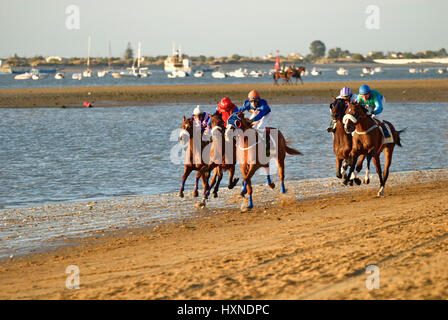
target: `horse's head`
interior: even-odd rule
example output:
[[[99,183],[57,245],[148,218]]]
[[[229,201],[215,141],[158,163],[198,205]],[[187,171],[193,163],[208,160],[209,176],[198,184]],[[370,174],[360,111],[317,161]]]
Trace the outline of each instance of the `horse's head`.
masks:
[[[224,122],[219,114],[216,114],[211,117],[211,135],[213,136],[217,135],[221,135],[224,128],[225,127]]]
[[[360,122],[361,120],[367,116],[366,113],[365,109],[358,103],[349,103],[344,116],[343,119],[344,128],[345,130],[348,134],[352,133],[355,129],[356,124]]]
[[[348,102],[346,100],[342,99],[337,99],[333,97],[333,101],[330,105],[330,108],[333,120],[338,121],[339,119],[341,122],[345,114],[348,104]]]
[[[191,118],[189,118],[187,119],[184,115],[183,117],[183,121],[181,126],[181,130],[179,134],[179,138],[182,144],[186,144],[193,135],[193,123]]]

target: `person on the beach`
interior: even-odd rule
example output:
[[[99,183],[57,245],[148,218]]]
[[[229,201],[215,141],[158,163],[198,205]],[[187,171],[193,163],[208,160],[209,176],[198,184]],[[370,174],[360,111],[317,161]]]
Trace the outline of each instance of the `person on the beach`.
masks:
[[[225,128],[226,127],[228,118],[234,113],[238,112],[238,107],[232,102],[230,98],[226,97],[223,97],[216,108],[216,110],[213,116],[217,114],[220,115],[220,116],[224,123]],[[210,126],[211,120],[210,118],[209,122],[209,126]]]
[[[244,102],[242,107],[237,112],[243,112],[247,110],[252,114],[250,118],[252,122],[252,127],[261,133],[264,133],[266,127],[270,119],[271,115],[271,109],[268,104],[266,100],[260,98],[260,94],[255,90],[251,90],[248,95],[248,99]]]
[[[199,105],[193,110],[192,120],[194,125],[200,127],[201,129],[201,133],[207,133],[206,130],[209,126],[208,127],[210,117],[208,113],[206,112],[202,112]]]
[[[347,102],[357,102],[357,95],[351,92],[351,89],[348,87],[343,87],[340,91],[339,97],[338,95],[336,98],[337,99],[342,99],[346,101]],[[336,128],[336,120],[332,119],[330,125],[327,129],[327,132],[335,132]],[[331,110],[330,108],[330,112],[331,114]]]
[[[375,119],[380,121],[384,134],[386,139],[390,138],[390,134],[386,126],[382,122],[379,115],[382,113],[385,102],[385,98],[376,90],[371,90],[368,85],[364,84],[359,89],[357,100],[360,104],[366,108],[368,115]]]

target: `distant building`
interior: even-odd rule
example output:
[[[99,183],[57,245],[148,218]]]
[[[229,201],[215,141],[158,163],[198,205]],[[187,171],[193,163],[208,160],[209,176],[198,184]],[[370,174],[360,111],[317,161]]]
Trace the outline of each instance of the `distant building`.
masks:
[[[303,60],[304,58],[301,54],[296,52],[293,52],[288,55],[288,56],[292,58],[297,59]]]
[[[274,59],[272,58],[276,57],[271,53],[268,54],[264,56],[263,57],[264,60]]]

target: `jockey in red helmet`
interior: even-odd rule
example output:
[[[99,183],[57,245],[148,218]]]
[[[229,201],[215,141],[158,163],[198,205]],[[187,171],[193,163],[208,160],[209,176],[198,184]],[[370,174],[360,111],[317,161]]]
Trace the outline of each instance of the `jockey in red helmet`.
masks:
[[[230,98],[226,97],[223,97],[216,108],[216,111],[214,115],[219,114],[224,122],[225,126],[227,126],[227,121],[231,114],[238,112],[238,107],[232,102]]]

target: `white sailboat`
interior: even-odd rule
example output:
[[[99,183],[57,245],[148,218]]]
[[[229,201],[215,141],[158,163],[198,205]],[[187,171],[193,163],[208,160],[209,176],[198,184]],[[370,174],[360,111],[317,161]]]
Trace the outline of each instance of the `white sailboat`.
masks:
[[[316,76],[321,75],[321,71],[320,70],[316,70],[318,69],[314,67],[313,68],[311,72],[311,75],[314,76]]]
[[[168,73],[170,73],[174,71],[182,71],[188,74],[192,73],[191,63],[189,59],[188,58],[184,58],[182,54],[181,46],[180,44],[178,50],[175,50],[175,44],[173,44],[172,53],[172,55],[167,57],[167,58],[164,62],[164,71]]]
[[[110,72],[111,68],[110,69],[111,63],[111,42],[109,41],[108,51],[109,55],[108,60],[108,68],[102,71],[98,71],[97,74],[98,77],[103,77]]]
[[[348,70],[342,67],[341,67],[337,69],[336,72],[339,75],[344,76],[348,75]]]
[[[90,69],[90,60],[91,42],[91,36],[89,36],[88,39],[88,49],[87,66],[87,70],[83,71],[83,77],[92,77],[92,71]]]
[[[213,71],[215,72],[211,72],[213,73],[211,74],[213,78],[221,79],[226,77],[226,74],[224,72],[218,71]]]

